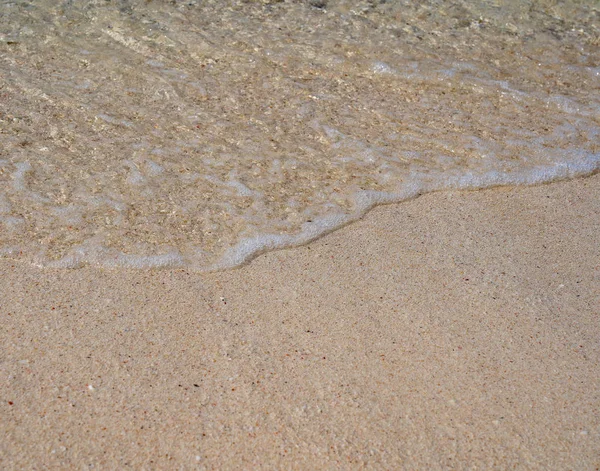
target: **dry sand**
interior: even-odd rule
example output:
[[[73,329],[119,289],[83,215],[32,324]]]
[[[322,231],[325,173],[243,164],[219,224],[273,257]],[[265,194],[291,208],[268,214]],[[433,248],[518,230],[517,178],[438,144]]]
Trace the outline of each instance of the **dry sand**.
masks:
[[[592,470],[600,468],[600,175],[590,178],[531,188],[431,194],[406,203],[375,209],[363,220],[304,247],[265,254],[239,270],[203,275],[180,270],[146,271],[105,271],[91,268],[69,271],[42,270],[4,260],[0,262],[1,368],[0,399],[1,469],[398,469],[515,469]]]

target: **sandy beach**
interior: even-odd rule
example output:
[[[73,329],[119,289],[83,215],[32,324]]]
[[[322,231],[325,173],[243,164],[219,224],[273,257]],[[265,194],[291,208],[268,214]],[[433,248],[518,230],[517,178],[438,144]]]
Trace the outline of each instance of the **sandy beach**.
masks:
[[[4,469],[496,469],[595,470],[600,466],[599,310],[600,302],[600,176],[535,187],[430,194],[402,204],[376,208],[362,220],[304,247],[264,254],[238,270],[201,275],[183,270],[113,271],[90,268],[54,271],[5,260],[0,263],[1,318],[0,465]]]
[[[188,470],[600,470],[600,5],[597,0],[408,1],[326,0],[84,1],[16,0],[0,8],[0,470]]]

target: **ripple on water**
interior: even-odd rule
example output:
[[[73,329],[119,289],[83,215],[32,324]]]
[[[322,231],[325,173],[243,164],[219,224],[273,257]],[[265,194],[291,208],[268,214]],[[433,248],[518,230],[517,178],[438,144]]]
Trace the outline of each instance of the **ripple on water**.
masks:
[[[74,1],[67,6],[43,0],[34,4],[16,1],[5,7],[0,38],[0,117],[3,147],[0,151],[0,257],[23,258],[41,266],[76,267],[88,263],[111,267],[187,267],[199,270],[233,267],[266,250],[304,243],[357,218],[375,204],[399,201],[430,191],[512,184],[532,184],[592,173],[600,167],[599,120],[600,57],[593,2],[563,5],[508,1],[500,7],[490,3],[366,2],[249,2],[235,1],[194,3],[126,1],[117,6]]]

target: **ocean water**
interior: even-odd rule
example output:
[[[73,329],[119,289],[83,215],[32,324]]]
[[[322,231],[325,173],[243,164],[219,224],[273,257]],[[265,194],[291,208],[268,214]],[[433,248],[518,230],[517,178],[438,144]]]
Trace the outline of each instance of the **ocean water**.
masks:
[[[109,267],[185,267],[199,271],[234,267],[267,250],[301,244],[356,219],[376,204],[400,201],[436,190],[534,184],[591,174],[600,168],[600,4],[596,1],[470,1],[228,0],[0,1],[0,256],[50,267],[77,267],[87,264]]]

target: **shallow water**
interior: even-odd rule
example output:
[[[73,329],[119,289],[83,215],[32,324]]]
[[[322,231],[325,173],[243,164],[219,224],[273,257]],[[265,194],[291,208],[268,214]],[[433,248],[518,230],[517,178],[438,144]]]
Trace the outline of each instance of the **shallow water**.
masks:
[[[3,1],[0,5],[0,255],[44,266],[75,267],[85,264],[140,267],[181,266],[199,270],[233,267],[265,250],[303,243],[357,218],[376,203],[404,200],[424,192],[455,188],[479,188],[504,184],[532,184],[592,173],[600,168],[600,8],[594,0],[562,3],[551,1],[474,2],[338,1],[45,1]]]

